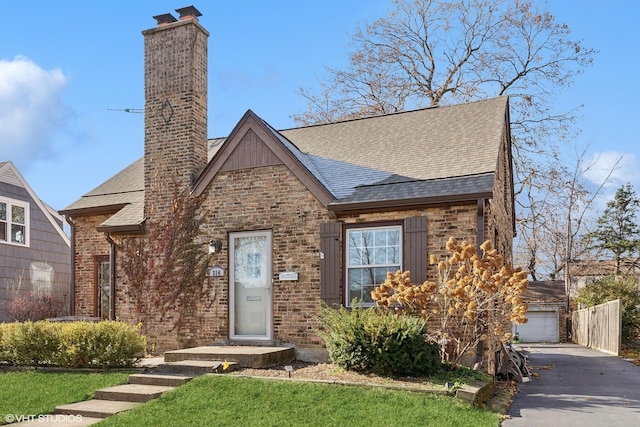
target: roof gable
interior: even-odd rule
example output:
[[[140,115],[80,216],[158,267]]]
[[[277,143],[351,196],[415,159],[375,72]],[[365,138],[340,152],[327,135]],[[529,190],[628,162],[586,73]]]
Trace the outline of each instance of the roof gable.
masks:
[[[39,208],[50,223],[66,244],[70,246],[70,240],[62,228],[62,218],[57,214],[45,203],[36,195],[34,191],[26,181],[15,166],[11,161],[9,161],[0,163],[0,181],[25,189],[33,201]]]
[[[208,185],[218,172],[257,167],[283,164],[289,168],[292,172],[325,207],[333,200],[333,196],[329,190],[310,169],[314,168],[313,163],[294,145],[271,127],[249,109],[238,123],[207,165],[194,184],[193,194],[199,195],[203,193]]]

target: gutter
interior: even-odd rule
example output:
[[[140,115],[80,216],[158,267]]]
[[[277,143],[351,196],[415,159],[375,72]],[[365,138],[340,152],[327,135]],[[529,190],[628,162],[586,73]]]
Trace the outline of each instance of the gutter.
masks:
[[[124,225],[112,226],[103,226],[101,225],[96,227],[97,232],[104,232],[106,236],[110,233],[136,233],[143,234],[145,230],[144,223],[144,222],[137,224]]]
[[[485,205],[485,199],[477,199],[477,222],[476,226],[477,232],[477,251],[478,255],[482,255],[481,248],[480,248],[486,239],[485,234],[485,217],[484,213]],[[497,242],[494,242],[494,245],[497,246]]]
[[[486,198],[492,197],[491,192],[483,192],[481,193],[475,193],[427,197],[400,199],[390,199],[361,202],[342,202],[331,203],[327,206],[329,210],[336,213],[373,211],[412,208],[420,206],[426,206],[445,205],[455,203],[477,202]]]
[[[129,202],[125,203],[121,203],[112,205],[105,205],[91,207],[71,209],[60,210],[59,213],[63,215],[70,215],[79,216],[97,214],[105,214],[114,213],[120,210],[124,207],[131,203]]]

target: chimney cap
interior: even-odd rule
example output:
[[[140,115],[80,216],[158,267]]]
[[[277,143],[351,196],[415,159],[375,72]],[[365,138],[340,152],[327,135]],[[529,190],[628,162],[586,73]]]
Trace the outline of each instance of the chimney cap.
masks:
[[[180,14],[179,19],[182,20],[192,18],[196,18],[197,20],[197,17],[202,16],[202,14],[198,9],[191,5],[192,6],[187,6],[182,8],[176,9],[174,10]]]
[[[158,26],[159,25],[164,25],[172,23],[177,21],[177,20],[174,16],[169,13],[165,14],[157,15],[152,17],[157,21]]]

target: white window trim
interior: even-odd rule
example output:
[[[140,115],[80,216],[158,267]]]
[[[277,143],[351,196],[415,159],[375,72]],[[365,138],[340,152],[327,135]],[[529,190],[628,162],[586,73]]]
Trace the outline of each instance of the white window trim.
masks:
[[[6,236],[7,240],[0,240],[0,244],[12,245],[22,247],[30,247],[30,203],[23,201],[0,196],[0,202],[5,203],[7,207],[6,214],[7,217],[4,225],[6,228]],[[12,212],[12,206],[16,206],[23,207],[25,211],[25,221],[24,225],[25,229],[24,243],[13,242],[11,238]]]
[[[402,272],[403,250],[403,225],[380,225],[376,226],[347,228],[345,235],[344,258],[344,296],[345,300],[344,303],[347,308],[352,306],[351,296],[349,294],[349,273],[350,269],[363,268],[363,266],[350,266],[349,261],[351,242],[349,234],[355,231],[373,231],[383,229],[397,229],[399,233],[399,268]],[[386,267],[390,264],[377,265],[379,264],[370,264],[367,268]],[[375,303],[371,303],[363,302],[363,307],[371,307],[375,305]]]

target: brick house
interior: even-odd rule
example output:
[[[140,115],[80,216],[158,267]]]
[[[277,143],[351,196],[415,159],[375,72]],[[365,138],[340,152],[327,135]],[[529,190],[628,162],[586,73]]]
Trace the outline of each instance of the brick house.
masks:
[[[226,138],[207,139],[207,32],[198,21],[199,12],[193,7],[178,9],[178,21],[171,14],[156,16],[157,27],[143,31],[145,47],[145,156],[61,211],[72,225],[74,259],[74,306],[76,315],[111,317],[134,321],[118,242],[148,233],[154,221],[167,216],[172,204],[165,183],[171,178],[194,196],[207,196],[200,209],[206,213],[198,244],[208,254],[211,271],[208,290],[197,313],[198,320],[176,330],[156,317],[149,326],[149,339],[163,349],[214,343],[285,343],[295,346],[300,359],[315,359],[323,354],[323,343],[316,333],[315,314],[322,303],[350,305],[354,297],[370,304],[370,290],[383,280],[387,271],[410,270],[416,284],[436,275],[427,264],[429,254],[444,255],[444,244],[450,236],[478,244],[490,238],[510,262],[514,232],[514,201],[508,97],[503,97],[461,105],[417,110],[377,117],[277,131],[252,111],[248,111]],[[104,295],[107,287],[108,300],[99,301],[97,295]]]

